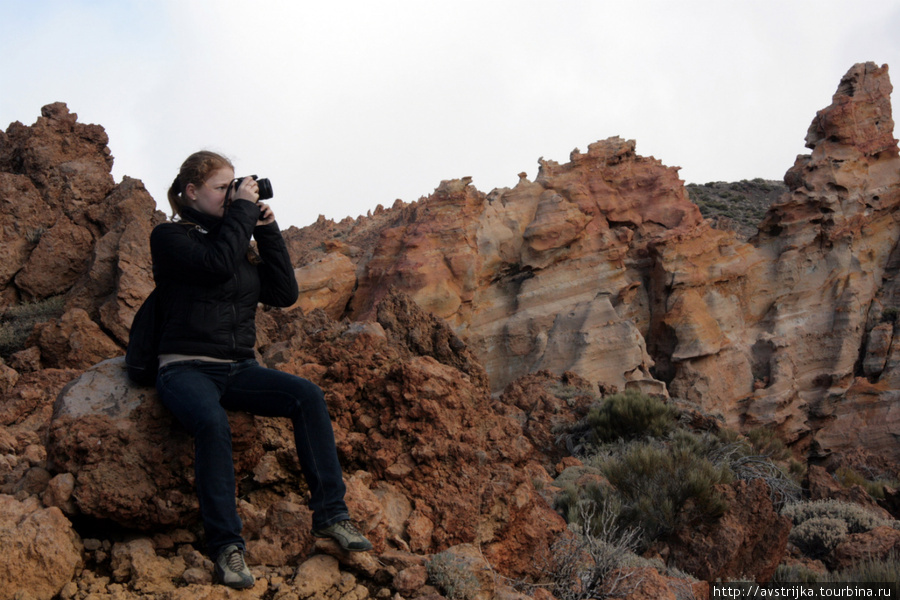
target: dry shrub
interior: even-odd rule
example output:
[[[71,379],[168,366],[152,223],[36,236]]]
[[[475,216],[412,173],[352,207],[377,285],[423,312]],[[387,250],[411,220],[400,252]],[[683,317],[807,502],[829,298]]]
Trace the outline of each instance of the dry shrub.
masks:
[[[602,443],[615,441],[619,439],[630,440],[648,437],[663,437],[675,428],[678,414],[676,410],[657,398],[632,390],[628,390],[608,397],[601,403],[590,410],[587,421],[594,439]]]

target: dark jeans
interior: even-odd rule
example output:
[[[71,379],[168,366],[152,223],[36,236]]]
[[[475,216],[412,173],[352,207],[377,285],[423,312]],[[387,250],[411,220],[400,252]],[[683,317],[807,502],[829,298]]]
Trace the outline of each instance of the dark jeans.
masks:
[[[337,455],[333,430],[322,390],[306,379],[260,366],[254,359],[232,363],[218,363],[193,360],[171,363],[160,370],[156,384],[160,399],[195,439],[195,480],[208,549],[214,559],[220,550],[231,544],[245,547],[241,534],[242,523],[237,514],[231,432],[226,410],[246,411],[255,415],[289,417],[292,422],[299,462],[311,493],[310,505],[314,528],[322,528],[350,517],[343,497],[346,491]]]

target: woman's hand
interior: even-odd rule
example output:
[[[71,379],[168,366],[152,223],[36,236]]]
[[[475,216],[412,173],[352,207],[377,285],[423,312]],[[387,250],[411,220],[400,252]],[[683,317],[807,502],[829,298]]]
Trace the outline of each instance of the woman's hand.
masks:
[[[257,203],[259,199],[259,187],[257,181],[250,177],[244,177],[234,194],[233,199],[244,199],[252,202]]]
[[[256,226],[267,225],[275,221],[275,217],[273,212],[271,208],[268,204],[261,202],[257,202],[260,209],[260,217],[257,222]]]

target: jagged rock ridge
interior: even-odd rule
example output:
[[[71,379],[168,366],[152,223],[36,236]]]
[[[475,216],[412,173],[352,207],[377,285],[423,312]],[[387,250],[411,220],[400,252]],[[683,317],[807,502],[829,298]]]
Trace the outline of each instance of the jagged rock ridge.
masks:
[[[811,155],[800,156],[784,178],[789,190],[770,209],[751,240],[712,228],[689,200],[675,169],[635,153],[635,144],[615,137],[589,146],[588,153],[574,152],[565,166],[543,160],[536,182],[522,178],[516,187],[482,194],[465,180],[445,181],[431,196],[411,205],[398,205],[356,222],[321,222],[288,233],[300,266],[297,277],[321,281],[323,270],[331,274],[330,282],[305,293],[300,306],[323,306],[336,317],[365,318],[387,289],[402,289],[426,309],[446,319],[484,363],[496,392],[521,375],[536,370],[573,371],[607,389],[632,387],[686,398],[738,425],[776,427],[787,439],[824,457],[859,449],[900,461],[900,450],[888,440],[900,430],[891,394],[894,360],[893,327],[878,315],[897,313],[893,291],[898,230],[895,217],[900,195],[900,169],[891,113],[888,68],[869,63],[854,66],[842,79],[831,105],[818,113],[806,138]],[[848,438],[842,433],[853,419],[853,430],[875,429],[882,433]]]
[[[304,297],[292,311],[260,311],[258,356],[263,363],[308,377],[326,389],[347,474],[351,508],[376,543],[378,559],[339,563],[358,577],[411,597],[424,588],[424,560],[446,547],[480,567],[514,577],[535,576],[536,562],[565,526],[551,506],[556,476],[578,466],[555,442],[554,428],[582,417],[598,391],[635,387],[688,403],[737,427],[775,426],[798,455],[838,463],[852,460],[897,470],[893,327],[896,312],[898,165],[886,68],[866,63],[847,72],[830,106],[818,114],[806,138],[813,154],[799,158],[784,179],[790,191],[770,211],[751,240],[711,227],[688,197],[676,169],[637,154],[634,142],[615,138],[595,143],[563,165],[543,160],[537,179],[484,195],[464,180],[444,182],[432,196],[354,221],[320,222],[287,232]],[[0,599],[29,576],[34,597],[84,598],[94,590],[114,590],[118,597],[190,598],[209,594],[209,566],[199,554],[188,439],[172,425],[151,392],[126,386],[119,359],[133,312],[151,288],[148,243],[151,226],[163,219],[138,179],[113,183],[107,137],[100,126],[83,125],[60,103],[47,106],[33,127],[14,124],[0,136],[0,207],[8,224],[1,239],[0,307],[60,297],[61,316],[40,323],[0,370],[0,538],[23,551],[15,558],[25,571],[0,580]],[[237,416],[233,422],[241,481],[239,494],[254,567],[267,573],[256,597],[281,591],[311,593],[301,575],[328,573],[348,594],[367,595],[358,580],[322,557],[304,563],[294,578],[293,564],[314,552],[334,551],[309,536],[310,517],[285,423]],[[742,499],[719,528],[683,533],[683,545],[670,547],[670,559],[710,576],[764,576],[784,553],[784,536],[764,489],[737,485],[729,493]],[[65,517],[81,522],[87,517],[143,531],[134,540],[83,540]],[[582,391],[564,401],[549,390],[561,383]],[[647,580],[666,589],[666,579],[652,570]],[[703,555],[713,545],[716,561]]]

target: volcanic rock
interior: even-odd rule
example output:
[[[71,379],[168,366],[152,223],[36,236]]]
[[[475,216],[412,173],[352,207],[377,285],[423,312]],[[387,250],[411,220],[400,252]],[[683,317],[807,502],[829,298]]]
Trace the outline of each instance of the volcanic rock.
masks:
[[[880,561],[889,560],[900,551],[900,531],[892,527],[884,525],[862,533],[849,534],[825,559],[830,568],[837,571],[845,570],[866,561]]]
[[[122,357],[105,361],[88,370],[62,390],[54,406],[47,448],[48,456],[56,472],[73,474],[75,481],[73,497],[80,512],[96,518],[109,519],[127,527],[147,529],[155,527],[188,524],[196,520],[197,501],[193,491],[193,451],[190,436],[175,423],[171,415],[156,398],[155,390],[129,384]],[[262,456],[261,442],[252,417],[237,412],[231,419],[236,468],[242,472],[250,472]]]
[[[533,580],[541,575],[533,557],[545,555],[566,525],[552,507],[554,477],[596,479],[554,439],[560,426],[579,420],[599,395],[634,387],[692,408],[692,419],[737,428],[767,427],[789,442],[796,457],[808,456],[832,470],[850,455],[885,472],[896,471],[900,346],[893,341],[900,304],[900,163],[891,114],[888,69],[868,62],[852,67],[806,134],[809,149],[784,176],[788,191],[769,211],[752,238],[712,228],[690,201],[675,168],[636,153],[636,142],[613,137],[572,153],[567,164],[541,160],[537,177],[484,195],[466,178],[444,182],[427,198],[336,223],[326,220],[285,234],[303,294],[293,310],[258,310],[258,354],[261,364],[307,377],[326,391],[353,514],[375,545],[375,555],[349,558],[309,534],[310,515],[287,421],[233,415],[239,506],[253,568],[272,579],[245,593],[253,597],[300,596],[284,565],[299,563],[315,549],[368,580],[410,589],[421,581],[425,555],[477,547],[479,563],[507,577]],[[13,512],[54,520],[50,529],[68,536],[64,513],[80,524],[98,522],[146,531],[118,545],[114,562],[109,540],[91,540],[90,565],[74,583],[67,567],[45,569],[60,596],[162,594],[171,600],[229,595],[209,586],[211,565],[198,558],[190,441],[150,390],[129,385],[117,355],[123,350],[132,316],[152,288],[148,237],[153,226],[165,219],[139,180],[111,178],[112,158],[102,126],[80,124],[64,104],[47,105],[33,127],[14,122],[0,137],[0,214],[7,225],[0,234],[0,310],[62,296],[63,310],[35,326],[28,340],[0,362],[0,494]],[[759,481],[726,488],[732,508],[719,522],[677,532],[665,556],[705,576],[766,578],[783,552],[784,528]],[[640,579],[645,594],[673,595],[681,584],[654,572]],[[863,555],[861,548],[895,546],[868,534],[844,550],[847,557]],[[340,581],[326,593],[367,593],[338,566]],[[863,490],[827,492],[852,499]]]
[[[105,334],[83,309],[73,308],[68,311],[59,319],[37,324],[34,328],[30,340],[40,351],[42,365],[52,368],[86,369],[105,360],[121,354],[121,348]]]
[[[714,523],[682,528],[674,534],[669,545],[669,562],[705,581],[752,579],[762,584],[770,581],[785,554],[791,526],[790,519],[779,515],[775,509],[770,498],[768,485],[760,478],[749,481],[739,481],[729,486],[718,486],[730,507],[725,515]]]
[[[0,238],[0,306],[18,302],[22,299],[38,300],[63,294],[66,308],[82,308],[120,345],[126,344],[132,316],[153,287],[150,268],[149,233],[153,226],[165,219],[140,181],[126,177],[116,186],[111,175],[113,159],[107,145],[108,139],[102,126],[77,123],[77,117],[62,102],[43,107],[40,119],[29,128],[17,122],[11,125],[0,141],[0,214],[8,224]]]
[[[22,590],[27,591],[35,600],[52,600],[71,579],[82,563],[80,538],[74,531],[71,524],[58,508],[43,508],[35,498],[21,502],[9,496],[0,494],[0,545],[3,549],[5,569],[0,570],[0,600],[14,600]]]
[[[339,236],[347,248],[372,248],[371,252],[347,252],[344,256],[354,263],[358,281],[344,316],[365,318],[392,287],[403,291],[425,309],[445,319],[484,365],[495,393],[523,375],[544,369],[557,375],[570,371],[605,389],[634,388],[685,399],[706,412],[721,414],[730,427],[771,427],[800,452],[809,451],[823,458],[861,448],[900,463],[900,449],[889,440],[900,432],[895,391],[900,385],[900,344],[893,344],[893,318],[900,307],[900,223],[900,162],[891,113],[888,67],[866,63],[853,66],[841,81],[829,107],[819,111],[806,137],[811,154],[800,156],[784,177],[789,191],[773,205],[750,241],[711,227],[688,198],[675,168],[635,153],[635,142],[613,137],[590,145],[586,154],[575,150],[566,165],[541,160],[537,179],[483,195],[466,179],[443,182],[429,197],[353,222],[320,222],[307,229],[288,231],[289,242],[302,264],[311,264],[331,251],[324,236]],[[324,294],[335,298],[329,306],[344,305],[346,292],[333,293],[326,287],[305,292],[322,304]]]

